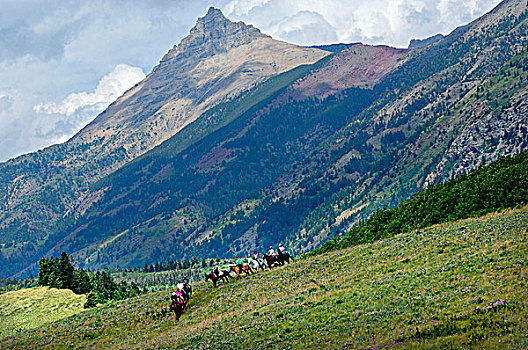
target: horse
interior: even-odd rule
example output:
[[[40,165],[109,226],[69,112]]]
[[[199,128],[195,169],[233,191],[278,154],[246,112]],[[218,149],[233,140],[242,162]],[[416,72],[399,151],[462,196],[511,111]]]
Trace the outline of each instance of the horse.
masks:
[[[244,272],[246,273],[246,277],[249,276],[249,273],[254,271],[246,264],[244,264],[243,263],[242,268],[241,270],[238,265],[232,266],[230,268],[229,273],[232,271],[236,273],[237,277],[238,278],[242,272]]]
[[[268,265],[268,267],[271,271],[272,266],[275,264],[281,264],[275,256],[269,255],[265,253],[264,252],[263,256],[265,260]]]
[[[229,282],[229,279],[233,279],[234,278],[230,275],[230,271],[226,270],[222,270],[220,274],[219,273],[219,278],[221,279],[225,282]]]
[[[252,270],[257,271],[260,269],[264,270],[264,262],[262,258],[255,259],[249,258],[248,260],[248,264],[251,268]]]
[[[177,298],[172,298],[172,301],[170,305],[170,310],[175,312],[175,319],[179,321],[180,316],[184,313],[186,307],[186,303],[182,297],[175,297]]]
[[[222,280],[224,283],[229,281],[229,278],[234,278],[230,275],[230,271],[226,270],[222,270],[219,275],[215,275],[214,273],[206,274],[205,277],[205,281],[211,280],[213,283],[214,287],[216,287],[216,283],[218,280]]]
[[[213,285],[216,289],[216,282],[221,278],[213,273],[209,273],[211,274],[205,274],[205,281],[211,280],[213,283]]]
[[[290,258],[292,261],[294,260],[292,256],[288,253],[287,252],[283,253],[280,252],[280,249],[277,256],[277,260],[281,265],[285,263],[284,262],[290,263]]]

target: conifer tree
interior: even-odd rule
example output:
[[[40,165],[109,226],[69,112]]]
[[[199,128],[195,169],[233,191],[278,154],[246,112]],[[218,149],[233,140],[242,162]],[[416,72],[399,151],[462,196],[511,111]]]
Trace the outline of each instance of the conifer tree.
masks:
[[[75,271],[74,284],[75,285],[74,292],[78,294],[83,294],[87,293],[92,290],[92,286],[90,282],[90,278],[87,272],[83,269],[79,269]]]
[[[39,269],[37,277],[37,285],[40,286],[45,286],[49,285],[50,266],[49,259],[45,257],[44,257],[39,260]]]
[[[69,256],[63,251],[58,261],[57,268],[59,276],[60,284],[61,288],[74,290],[74,283],[75,271]]]

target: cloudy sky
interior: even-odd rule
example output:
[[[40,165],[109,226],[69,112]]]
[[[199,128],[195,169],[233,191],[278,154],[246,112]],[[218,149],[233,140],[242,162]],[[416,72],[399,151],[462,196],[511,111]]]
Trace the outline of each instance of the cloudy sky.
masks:
[[[67,140],[127,89],[146,76],[166,52],[186,35],[198,17],[206,13],[209,6],[219,7],[231,20],[241,20],[254,25],[275,38],[303,45],[343,42],[358,42],[406,47],[412,38],[423,38],[439,33],[447,34],[458,26],[469,22],[493,8],[500,0],[211,0],[86,0],[0,0],[2,10],[0,14],[0,161]]]

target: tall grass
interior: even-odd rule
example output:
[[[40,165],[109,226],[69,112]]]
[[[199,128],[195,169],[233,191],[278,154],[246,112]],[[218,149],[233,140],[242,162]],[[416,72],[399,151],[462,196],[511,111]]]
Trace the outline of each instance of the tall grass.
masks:
[[[483,348],[487,349],[524,348],[528,347],[528,296],[526,289],[528,274],[526,267],[528,223],[528,207],[440,225],[386,239],[301,260],[294,263],[214,288],[209,284],[195,284],[195,295],[179,323],[167,311],[168,293],[154,293],[126,301],[114,302],[78,314],[60,321],[2,339],[0,343],[1,348],[18,348],[28,344],[40,348],[86,347],[180,349],[244,349],[369,348]]]
[[[83,306],[86,300],[85,295],[76,295],[70,290],[45,287],[35,287],[31,288],[8,292],[0,295],[0,338],[21,331],[37,327],[78,313],[84,309]]]

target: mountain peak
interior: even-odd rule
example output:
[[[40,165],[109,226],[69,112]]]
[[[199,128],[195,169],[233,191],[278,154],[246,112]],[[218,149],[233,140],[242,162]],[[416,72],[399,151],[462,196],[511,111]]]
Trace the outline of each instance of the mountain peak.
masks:
[[[211,6],[205,16],[198,19],[198,21],[208,19],[218,18],[222,18],[223,20],[227,21],[227,20],[220,9],[214,8],[216,7]]]
[[[210,7],[204,17],[198,18],[196,24],[190,31],[189,35],[183,39],[180,43],[170,51],[168,55],[173,57],[180,55],[188,56],[192,55],[197,57],[210,56],[220,53],[226,52],[236,47],[247,44],[259,38],[264,38],[268,36],[260,32],[260,30],[243,22],[233,22],[226,18],[220,10],[214,7]]]

